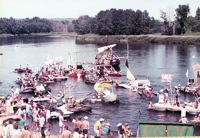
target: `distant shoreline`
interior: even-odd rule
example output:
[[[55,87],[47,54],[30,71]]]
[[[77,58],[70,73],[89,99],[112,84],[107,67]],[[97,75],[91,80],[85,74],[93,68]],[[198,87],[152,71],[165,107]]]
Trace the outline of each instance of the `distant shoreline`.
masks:
[[[108,35],[109,41],[116,42],[140,42],[153,43],[172,44],[196,44],[200,45],[200,36],[198,35],[177,35],[169,36],[158,34],[150,34],[146,35]],[[57,32],[52,32],[48,33],[38,33],[30,34],[28,35],[59,35],[63,37],[72,38],[88,42],[95,42],[102,41],[106,42],[106,38],[105,35],[87,34],[83,35],[79,35],[75,33]],[[0,34],[0,37],[5,37],[14,36],[16,35],[8,34]],[[25,34],[24,36],[27,36],[28,34]],[[21,36],[23,36],[24,35],[20,35]]]

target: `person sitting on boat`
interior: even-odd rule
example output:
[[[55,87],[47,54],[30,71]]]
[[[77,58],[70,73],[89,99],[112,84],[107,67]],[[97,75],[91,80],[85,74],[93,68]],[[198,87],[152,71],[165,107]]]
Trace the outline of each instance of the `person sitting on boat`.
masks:
[[[76,104],[76,98],[75,100],[74,95],[72,95],[72,105],[75,106]]]
[[[165,103],[167,103],[168,99],[168,94],[170,90],[169,85],[170,84],[167,84],[165,89],[164,90],[165,99]]]
[[[58,107],[62,105],[62,98],[60,94],[58,94],[57,101],[57,105]]]
[[[185,115],[184,117],[182,117],[179,121],[179,122],[184,123],[188,123],[188,121]]]
[[[173,97],[176,97],[176,103],[179,108],[180,102],[180,93],[177,86],[175,86],[175,91],[174,89],[175,96]]]
[[[194,120],[199,120],[199,117],[196,115],[195,114]]]
[[[152,109],[154,108],[154,103],[153,105],[152,101],[149,102],[149,107],[147,108]]]

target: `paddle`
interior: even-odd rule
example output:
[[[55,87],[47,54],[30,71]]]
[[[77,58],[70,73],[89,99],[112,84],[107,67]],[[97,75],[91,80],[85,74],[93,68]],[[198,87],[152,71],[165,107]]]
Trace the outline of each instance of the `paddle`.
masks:
[[[92,92],[86,95],[87,96],[88,96],[94,92]]]

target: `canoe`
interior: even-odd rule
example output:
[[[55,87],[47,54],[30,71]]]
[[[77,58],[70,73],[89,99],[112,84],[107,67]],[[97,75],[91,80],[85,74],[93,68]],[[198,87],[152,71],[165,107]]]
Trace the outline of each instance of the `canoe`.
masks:
[[[66,76],[57,76],[59,77],[54,77],[54,81],[57,80],[67,80],[69,78]]]
[[[34,92],[34,89],[30,89],[32,88],[28,89],[23,90],[25,91],[20,91],[20,93],[29,93]]]
[[[80,105],[76,105],[76,106],[69,109],[69,111],[76,113],[79,112],[91,111],[92,107],[88,105],[78,104]]]
[[[31,73],[33,71],[30,69],[26,70],[28,69],[17,69],[17,67],[14,71],[17,73],[23,73],[21,72]]]

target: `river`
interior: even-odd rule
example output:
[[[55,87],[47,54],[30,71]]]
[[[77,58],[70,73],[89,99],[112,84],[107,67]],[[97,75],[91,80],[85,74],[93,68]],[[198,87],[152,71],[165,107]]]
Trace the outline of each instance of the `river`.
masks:
[[[34,70],[38,67],[42,66],[43,62],[47,61],[47,53],[51,59],[55,59],[55,57],[62,57],[64,58],[62,66],[67,68],[68,52],[71,52],[74,63],[83,61],[94,62],[94,58],[98,50],[96,49],[104,45],[104,43],[93,44],[82,41],[55,36],[16,36],[10,37],[0,38],[0,51],[4,53],[0,57],[0,95],[6,95],[11,93],[10,89],[12,85],[16,88],[20,87],[14,81],[23,74],[17,74],[12,71],[20,65],[25,68],[26,64],[29,64],[29,68]],[[194,74],[192,68],[193,59],[192,56],[195,55],[195,61],[200,63],[200,47],[196,45],[159,44],[141,43],[129,43],[129,67],[132,73],[139,79],[149,79],[155,91],[158,91],[164,87],[165,83],[161,81],[161,74],[173,74],[173,80],[171,84],[173,90],[179,83],[184,87],[187,83],[186,71],[189,70],[189,78],[194,78]],[[118,94],[120,104],[112,105],[104,103],[97,103],[93,104],[85,102],[93,107],[92,113],[83,113],[75,114],[64,123],[69,126],[69,130],[73,130],[72,118],[76,118],[80,115],[83,117],[87,115],[91,130],[90,134],[94,135],[93,127],[95,122],[101,118],[107,118],[111,126],[114,136],[117,136],[117,123],[128,123],[131,128],[133,134],[136,135],[136,130],[138,126],[139,118],[139,110],[140,108],[142,113],[139,121],[168,122],[178,122],[181,116],[180,113],[166,112],[156,112],[147,110],[149,101],[157,102],[158,98],[154,95],[152,99],[148,98],[145,95],[141,96],[136,92],[127,89],[115,88],[115,84],[113,84],[114,92]],[[86,84],[82,78],[70,78],[66,81],[58,82],[49,86],[50,87],[54,96],[64,84],[72,84],[76,83],[76,87],[71,92],[77,99],[81,98],[94,91],[93,85],[89,84]],[[124,43],[117,43],[116,47],[113,48],[113,52],[120,57],[127,57],[127,45]],[[126,80],[126,75],[125,58],[122,58],[120,66],[123,76],[121,77],[114,77],[115,80]],[[194,101],[194,96],[181,93],[181,101],[190,102]],[[51,132],[57,134],[59,133],[58,120],[53,120],[52,123]],[[195,127],[194,136],[199,136],[200,134],[199,127]],[[192,115],[187,115],[188,120],[191,120],[195,117]],[[24,97],[31,97],[31,94],[25,94]],[[87,69],[87,65],[83,64],[83,67]],[[87,97],[92,98],[92,94]]]

